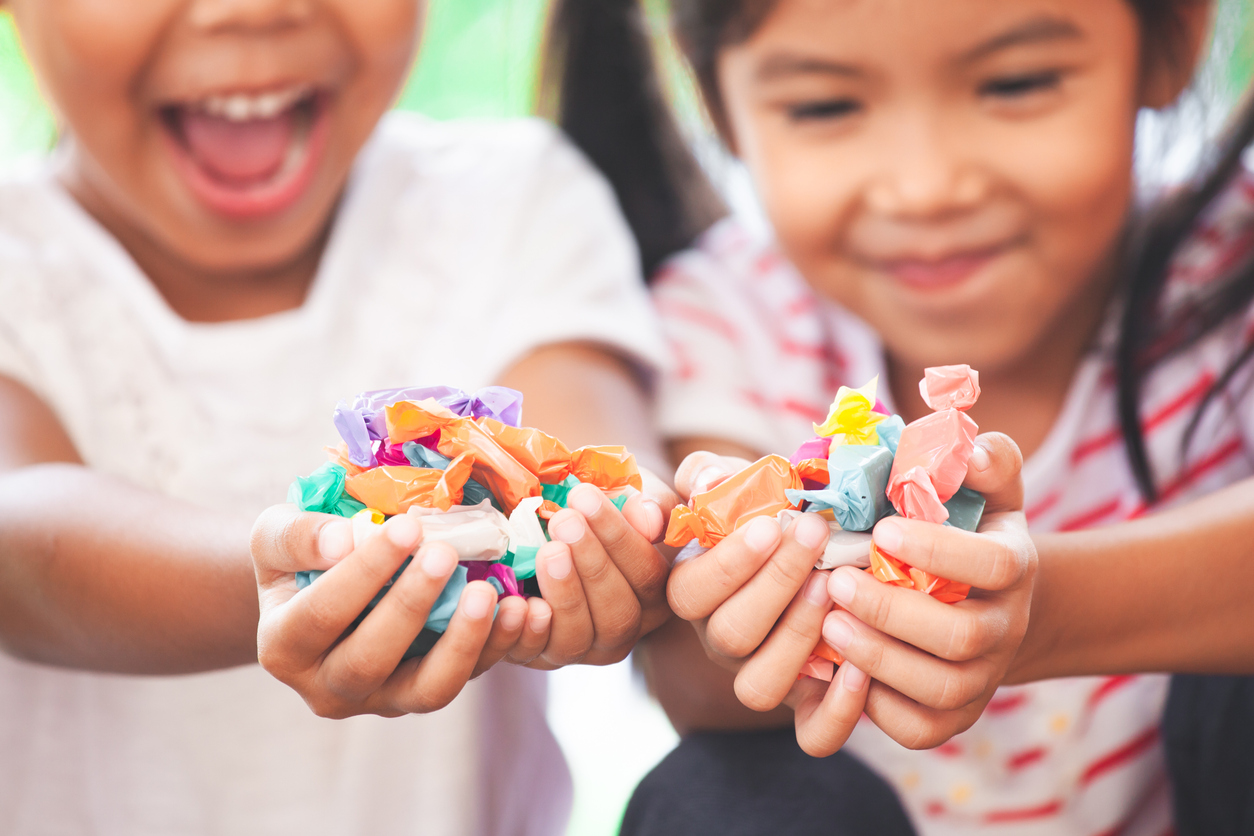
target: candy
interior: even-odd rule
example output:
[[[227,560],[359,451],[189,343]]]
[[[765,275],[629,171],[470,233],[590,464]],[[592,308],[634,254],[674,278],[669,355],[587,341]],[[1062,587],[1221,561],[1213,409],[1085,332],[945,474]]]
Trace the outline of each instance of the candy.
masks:
[[[538,594],[535,564],[538,551],[549,540],[545,521],[565,506],[569,492],[581,483],[595,484],[621,510],[631,488],[641,489],[642,483],[634,457],[623,447],[585,447],[571,452],[565,444],[542,431],[521,426],[521,394],[502,387],[489,387],[471,395],[449,386],[377,390],[338,405],[332,420],[342,439],[338,445],[325,448],[330,461],[291,485],[287,498],[303,510],[352,517],[355,549],[375,534],[388,517],[403,513],[421,521],[424,543],[445,542],[455,550],[460,562],[434,604],[424,628],[405,654],[406,659],[429,651],[447,627],[467,584],[478,579],[492,585],[500,596]],[[410,555],[349,628],[354,629],[380,601],[413,560]],[[311,570],[296,574],[297,589],[307,588],[325,573]]]
[[[780,511],[794,507],[786,492],[802,488],[801,480],[787,460],[779,456],[772,455],[763,458],[706,492],[692,496],[688,506],[678,506],[672,512],[665,540],[667,545],[682,546],[695,538],[702,547],[712,547],[741,525],[758,516],[774,516]]]
[[[874,445],[878,443],[876,428],[887,416],[875,410],[878,381],[878,376],[859,389],[841,386],[823,425],[814,425],[815,435],[831,438],[832,444]]]
[[[786,491],[787,498],[795,504],[810,502],[808,510],[817,511],[831,509],[841,528],[850,531],[868,531],[880,519],[892,510],[885,493],[894,456],[887,448],[879,446],[849,445],[833,445],[828,462],[829,486],[818,490]]]

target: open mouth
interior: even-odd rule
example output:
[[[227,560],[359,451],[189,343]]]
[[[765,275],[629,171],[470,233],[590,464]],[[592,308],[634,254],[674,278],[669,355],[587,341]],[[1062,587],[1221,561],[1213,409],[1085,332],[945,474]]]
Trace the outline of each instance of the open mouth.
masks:
[[[168,104],[160,107],[159,113],[177,168],[192,192],[209,208],[221,214],[241,219],[279,213],[299,200],[311,184],[325,140],[327,96],[308,86],[292,86],[258,93],[235,92],[207,96],[197,101]]]

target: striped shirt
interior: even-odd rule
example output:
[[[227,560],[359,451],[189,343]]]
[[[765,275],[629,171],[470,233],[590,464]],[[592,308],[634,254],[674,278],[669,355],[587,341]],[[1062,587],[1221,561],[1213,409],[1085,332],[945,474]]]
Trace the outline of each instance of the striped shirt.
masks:
[[[975,726],[937,749],[915,752],[900,747],[864,718],[847,746],[895,787],[921,836],[992,832],[1028,836],[1163,836],[1172,831],[1170,800],[1159,729],[1169,679],[1164,674],[1073,678],[1000,688]],[[757,451],[788,454],[812,434],[840,384],[856,386],[885,371],[882,346],[868,325],[817,295],[770,245],[754,239],[732,219],[713,227],[694,248],[672,259],[655,281],[654,295],[678,361],[660,385],[660,424],[667,437],[714,437],[738,443]],[[1244,371],[1204,415],[1186,455],[1181,450],[1186,429],[1205,392],[1254,333],[1253,309],[1240,313],[1186,352],[1157,366],[1144,386],[1142,414],[1150,458],[1167,504],[1199,496],[1254,474],[1254,397],[1247,394],[1252,376]],[[1024,465],[1025,509],[1033,532],[1069,531],[1113,524],[1146,512],[1126,458],[1117,414],[1112,357],[1113,327],[1107,326],[1079,365],[1059,417],[1042,445]],[[1183,305],[1222,270],[1247,257],[1254,243],[1254,175],[1245,174],[1224,194],[1176,259],[1165,300]]]

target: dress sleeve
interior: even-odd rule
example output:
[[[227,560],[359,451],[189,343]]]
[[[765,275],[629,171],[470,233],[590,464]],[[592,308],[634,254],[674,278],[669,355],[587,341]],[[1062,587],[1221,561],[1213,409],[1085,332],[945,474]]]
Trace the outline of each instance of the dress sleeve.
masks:
[[[529,170],[518,190],[512,190],[509,199],[517,202],[514,217],[506,225],[501,275],[509,277],[494,289],[500,295],[493,306],[498,330],[494,341],[499,358],[496,374],[537,348],[558,343],[580,341],[597,343],[627,358],[651,374],[670,365],[670,356],[644,286],[636,246],[608,184],[576,150],[550,127],[531,123],[531,152],[521,159]]]
[[[658,420],[660,432],[668,439],[704,437],[726,440],[760,452],[774,451],[779,441],[754,370],[773,367],[774,344],[760,332],[758,315],[742,309],[748,301],[740,296],[741,277],[729,274],[730,265],[696,248],[671,261],[654,283],[652,295],[676,363],[662,377],[658,389]]]

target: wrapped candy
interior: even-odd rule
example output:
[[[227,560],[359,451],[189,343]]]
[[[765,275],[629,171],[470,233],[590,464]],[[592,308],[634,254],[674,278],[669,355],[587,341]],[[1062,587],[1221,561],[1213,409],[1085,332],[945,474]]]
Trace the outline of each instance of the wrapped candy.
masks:
[[[850,531],[868,531],[880,519],[892,510],[885,493],[893,463],[893,455],[886,447],[858,445],[833,445],[827,464],[829,485],[819,490],[786,491],[787,498],[795,504],[809,503],[808,510],[819,511],[831,509],[841,528]]]
[[[886,414],[874,410],[878,403],[876,396],[878,381],[878,376],[858,389],[841,386],[826,419],[821,425],[813,425],[817,436],[830,438],[832,444],[869,445],[879,444],[876,426],[887,418]]]
[[[694,539],[703,547],[710,548],[752,518],[759,516],[774,516],[780,511],[793,507],[786,491],[801,489],[801,479],[786,459],[774,455],[764,457],[705,493],[694,495],[687,506],[678,506],[672,511],[665,539],[666,544],[679,547]]]
[[[342,439],[339,445],[325,448],[330,461],[291,485],[287,498],[303,510],[352,518],[355,547],[367,541],[389,516],[405,513],[421,521],[424,543],[445,542],[457,552],[459,564],[435,603],[422,632],[407,651],[405,659],[426,653],[447,627],[467,584],[479,579],[495,587],[499,596],[538,594],[536,552],[548,541],[547,519],[566,505],[567,494],[582,482],[596,485],[621,511],[630,487],[640,488],[641,481],[634,457],[621,447],[584,447],[572,452],[562,442],[538,430],[521,426],[521,393],[501,387],[489,387],[471,395],[455,388],[441,386],[370,391],[338,406],[332,420]],[[413,560],[411,554],[349,629],[355,628],[379,602]],[[324,572],[297,572],[297,588],[310,587]]]
[[[813,567],[818,570],[829,570],[842,566],[853,566],[859,568],[868,568],[870,564],[870,551],[871,535],[866,532],[843,530],[839,524],[829,520],[829,538],[823,554]],[[786,508],[777,515],[782,531],[786,531],[803,512]]]

